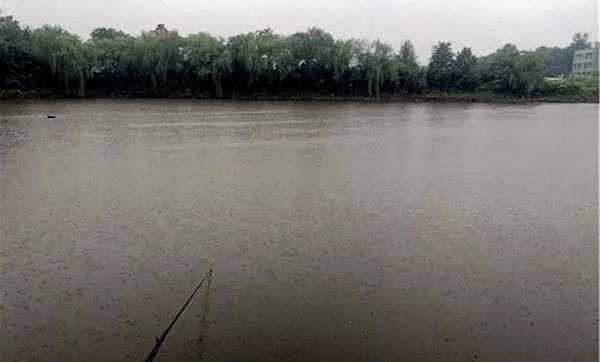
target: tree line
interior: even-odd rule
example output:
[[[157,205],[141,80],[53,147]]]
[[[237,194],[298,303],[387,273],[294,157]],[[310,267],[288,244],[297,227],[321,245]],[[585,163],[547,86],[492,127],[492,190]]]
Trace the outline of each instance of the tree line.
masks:
[[[19,89],[41,94],[61,94],[67,96],[165,96],[182,94],[203,97],[231,97],[264,94],[294,95],[310,93],[328,95],[381,97],[385,95],[402,95],[432,92],[489,92],[513,96],[534,96],[548,91],[543,76],[569,72],[573,51],[591,46],[588,34],[575,34],[572,43],[565,48],[541,47],[534,51],[524,52],[509,43],[488,56],[477,57],[466,47],[455,53],[450,42],[440,42],[433,47],[431,57],[426,67],[419,64],[412,43],[406,39],[397,50],[385,42],[353,39],[336,39],[324,30],[315,27],[286,36],[274,33],[270,28],[233,36],[225,39],[202,32],[185,36],[162,25],[136,36],[111,28],[95,28],[86,41],[60,27],[47,25],[34,29],[23,27],[11,15],[0,16],[0,89]]]

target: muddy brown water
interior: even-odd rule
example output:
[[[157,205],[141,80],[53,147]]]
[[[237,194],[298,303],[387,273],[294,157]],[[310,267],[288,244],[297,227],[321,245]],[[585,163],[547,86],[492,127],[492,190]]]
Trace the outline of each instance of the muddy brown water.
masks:
[[[0,104],[1,270],[1,361],[112,361],[143,360],[164,328],[208,269],[215,269],[210,283],[199,293],[168,336],[156,360],[286,361],[598,361],[598,312],[597,165],[598,105],[553,104],[507,105],[322,103],[149,100],[38,101]]]

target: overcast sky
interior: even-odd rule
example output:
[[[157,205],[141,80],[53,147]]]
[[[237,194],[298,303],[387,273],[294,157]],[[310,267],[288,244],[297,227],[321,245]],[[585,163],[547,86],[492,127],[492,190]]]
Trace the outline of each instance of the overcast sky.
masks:
[[[224,1],[214,0],[0,0],[0,9],[18,19],[25,25],[36,26],[46,23],[59,25],[86,38],[93,28],[99,26],[113,27],[135,34],[163,23],[183,34],[200,31],[207,31],[215,35],[226,36],[268,27],[279,33],[288,34],[314,26],[324,28],[336,37],[347,38],[352,37],[384,40],[397,48],[403,39],[412,39],[422,63],[428,59],[432,45],[441,40],[452,42],[454,49],[469,45],[477,55],[488,54],[509,41],[522,49],[534,48],[540,45],[563,45],[568,43],[572,34],[578,31],[590,32],[596,41],[598,33],[598,0],[297,0],[228,0]]]

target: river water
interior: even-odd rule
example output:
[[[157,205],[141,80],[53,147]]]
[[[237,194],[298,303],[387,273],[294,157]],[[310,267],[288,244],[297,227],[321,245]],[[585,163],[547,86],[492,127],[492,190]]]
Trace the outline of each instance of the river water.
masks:
[[[598,277],[597,184],[598,104],[541,105],[320,103],[151,100],[91,101],[40,101],[0,104],[1,270],[1,361],[123,361],[144,359],[192,290],[211,267],[214,271],[169,334],[156,361],[204,360],[211,361],[364,361],[598,361]]]

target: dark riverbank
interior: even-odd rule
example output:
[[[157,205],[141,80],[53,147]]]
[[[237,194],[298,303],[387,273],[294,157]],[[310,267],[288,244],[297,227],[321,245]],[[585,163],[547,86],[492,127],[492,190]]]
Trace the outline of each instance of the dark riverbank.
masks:
[[[382,95],[379,99],[375,97],[348,95],[329,95],[314,93],[290,94],[268,94],[238,95],[232,94],[224,95],[221,99],[278,101],[317,101],[358,102],[444,102],[471,103],[589,103],[599,103],[598,96],[585,95],[541,96],[521,97],[500,95],[492,93],[432,93],[405,95]],[[86,95],[81,98],[96,99],[106,98],[119,99],[150,98],[171,99],[218,99],[210,94],[197,94],[181,92],[173,92],[159,96],[153,96],[147,97],[142,94],[130,94],[108,95],[95,93]],[[51,99],[78,99],[71,96],[53,92],[43,91],[0,90],[0,100]]]

